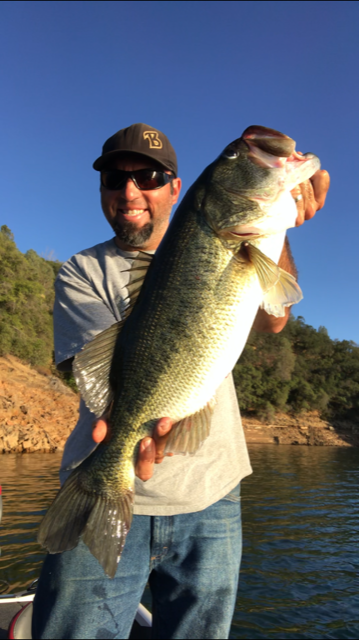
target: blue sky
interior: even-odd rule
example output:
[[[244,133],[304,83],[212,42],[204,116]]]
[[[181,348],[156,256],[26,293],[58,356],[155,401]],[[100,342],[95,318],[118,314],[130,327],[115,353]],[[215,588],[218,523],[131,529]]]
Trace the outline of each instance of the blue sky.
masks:
[[[0,223],[10,226],[21,252],[33,247],[40,255],[52,254],[62,262],[78,251],[112,237],[99,205],[98,174],[91,168],[106,138],[121,128],[140,120],[165,132],[177,151],[184,191],[231,140],[237,138],[250,123],[276,128],[295,139],[299,150],[315,152],[331,175],[332,183],[326,207],[301,228],[288,232],[305,298],[294,310],[310,324],[327,326],[330,337],[359,341],[358,258],[359,219],[356,187],[358,182],[359,8],[358,2],[221,2],[0,2],[0,68],[2,144],[0,180]]]

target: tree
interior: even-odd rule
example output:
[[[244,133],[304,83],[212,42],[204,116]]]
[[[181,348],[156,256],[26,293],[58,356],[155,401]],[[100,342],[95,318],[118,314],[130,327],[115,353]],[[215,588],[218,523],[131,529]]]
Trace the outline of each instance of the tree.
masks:
[[[359,346],[350,341],[334,341],[330,339],[326,328],[322,326],[317,330],[306,324],[303,317],[296,318],[291,317],[283,331],[276,335],[251,333],[246,346],[234,370],[234,378],[241,409],[245,412],[270,417],[272,409],[296,413],[309,410],[319,410],[324,417],[348,417],[359,420]]]
[[[0,354],[11,353],[32,364],[40,364],[49,366],[52,360],[53,341],[52,332],[52,310],[54,299],[54,283],[55,275],[53,266],[31,250],[24,255],[18,250],[14,241],[13,235],[7,226],[3,225],[0,230]]]

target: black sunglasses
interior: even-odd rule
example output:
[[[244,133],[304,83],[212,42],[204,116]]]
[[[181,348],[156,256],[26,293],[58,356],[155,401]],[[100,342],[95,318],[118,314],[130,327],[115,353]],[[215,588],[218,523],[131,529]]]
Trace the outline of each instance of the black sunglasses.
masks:
[[[101,172],[101,182],[102,186],[109,190],[121,190],[130,178],[132,179],[136,187],[140,190],[154,190],[159,189],[173,180],[174,176],[161,171],[158,171],[150,169],[141,169],[133,171],[114,170]]]

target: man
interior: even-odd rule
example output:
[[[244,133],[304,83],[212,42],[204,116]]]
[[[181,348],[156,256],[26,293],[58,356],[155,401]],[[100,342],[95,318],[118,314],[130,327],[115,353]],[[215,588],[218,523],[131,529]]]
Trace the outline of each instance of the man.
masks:
[[[33,638],[127,638],[138,604],[148,578],[153,596],[153,638],[227,638],[236,597],[241,551],[241,535],[239,483],[251,471],[231,375],[219,388],[209,436],[195,456],[164,458],[164,445],[171,426],[171,417],[164,417],[158,422],[153,438],[144,438],[141,443],[136,468],[136,496],[133,521],[115,578],[111,581],[81,540],[74,550],[46,557],[34,605]],[[121,318],[125,310],[129,268],[139,249],[149,252],[155,251],[167,229],[172,206],[177,202],[181,188],[175,152],[164,134],[144,124],[137,124],[120,131],[105,142],[102,154],[94,163],[94,168],[101,172],[101,199],[103,212],[115,233],[115,238],[73,256],[61,269],[56,284],[56,301],[54,310],[56,359],[60,369],[69,370],[74,356],[89,340]],[[97,421],[92,435],[93,416],[81,401],[79,420],[66,445],[61,470],[61,481],[91,453],[96,443],[110,437],[105,417]],[[324,205],[329,179],[327,172],[318,172],[311,181],[300,186],[294,194],[298,208],[298,226]],[[279,332],[288,318],[275,318],[259,311],[254,326],[261,331]],[[279,264],[288,271],[295,272],[288,245],[285,245]]]

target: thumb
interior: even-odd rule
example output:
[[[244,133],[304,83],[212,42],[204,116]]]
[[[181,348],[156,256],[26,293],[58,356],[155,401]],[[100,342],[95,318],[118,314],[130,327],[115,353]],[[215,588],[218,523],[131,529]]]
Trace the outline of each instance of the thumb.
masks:
[[[101,418],[95,422],[93,427],[92,436],[93,439],[95,443],[100,443],[105,440],[108,435],[109,437],[109,431],[108,424],[106,420],[102,418]]]

